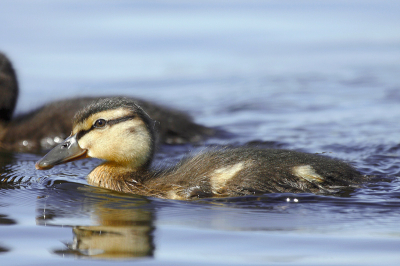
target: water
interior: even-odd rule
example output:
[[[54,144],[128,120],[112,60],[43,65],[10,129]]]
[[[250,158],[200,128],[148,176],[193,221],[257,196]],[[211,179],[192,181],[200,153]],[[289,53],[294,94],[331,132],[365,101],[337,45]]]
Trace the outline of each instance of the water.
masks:
[[[84,176],[98,164],[98,160],[85,160],[59,166],[47,171],[35,171],[34,164],[42,154],[0,153],[0,167],[3,181],[0,186],[0,258],[3,265],[107,265],[114,264],[167,265],[397,265],[400,260],[400,231],[398,227],[400,200],[399,138],[400,126],[400,35],[398,29],[400,17],[400,4],[396,1],[206,1],[170,1],[166,3],[155,1],[38,1],[34,2],[21,0],[0,2],[0,49],[9,55],[18,73],[21,89],[17,112],[24,112],[51,100],[75,96],[121,94],[140,97],[184,110],[193,115],[199,123],[225,129],[233,134],[225,138],[211,138],[201,145],[163,146],[156,157],[156,163],[174,163],[185,153],[196,153],[208,145],[222,144],[237,145],[249,143],[325,154],[348,161],[363,173],[377,177],[358,189],[345,190],[337,195],[289,194],[267,194],[262,196],[185,202],[126,195],[88,186]]]

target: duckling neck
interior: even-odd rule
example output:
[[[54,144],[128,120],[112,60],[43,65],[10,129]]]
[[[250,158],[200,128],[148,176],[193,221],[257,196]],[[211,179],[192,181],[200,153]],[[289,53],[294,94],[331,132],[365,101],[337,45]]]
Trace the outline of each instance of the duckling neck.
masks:
[[[133,168],[129,166],[121,165],[115,163],[109,162],[105,162],[97,167],[87,176],[88,184],[114,190],[122,192],[135,192],[141,194],[147,194],[142,191],[146,189],[143,185],[143,181],[148,177],[148,172],[146,168]]]

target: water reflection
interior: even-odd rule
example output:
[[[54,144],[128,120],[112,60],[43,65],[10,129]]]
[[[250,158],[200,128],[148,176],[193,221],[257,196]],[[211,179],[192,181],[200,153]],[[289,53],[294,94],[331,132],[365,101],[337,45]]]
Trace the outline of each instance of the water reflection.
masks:
[[[69,255],[81,257],[112,259],[126,259],[153,256],[154,251],[153,234],[154,229],[153,222],[153,211],[148,207],[149,203],[147,199],[122,195],[108,191],[107,194],[101,189],[76,184],[66,183],[57,185],[60,189],[57,193],[53,193],[45,195],[38,200],[37,214],[37,225],[68,226],[72,227],[73,238],[71,242],[65,243],[66,249],[61,249],[53,250],[54,253],[62,256]]]
[[[7,216],[7,215],[0,214],[0,226],[4,226],[13,225],[17,224],[15,220],[8,217]],[[10,249],[2,245],[0,245],[0,254],[2,254],[10,251]]]
[[[153,227],[151,221],[151,215],[149,212],[126,210],[116,210],[108,209],[111,211],[106,214],[102,214],[98,217],[99,225],[95,226],[77,226],[73,227],[73,242],[67,244],[67,250],[55,250],[54,252],[61,255],[72,254],[80,256],[84,256],[100,258],[129,258],[151,256],[153,255],[154,248],[152,236]],[[102,211],[106,211],[104,208]]]
[[[0,226],[5,225],[15,225],[16,223],[16,221],[12,219],[7,217],[7,215],[0,214]]]
[[[11,251],[7,248],[0,246],[0,254],[7,252]]]

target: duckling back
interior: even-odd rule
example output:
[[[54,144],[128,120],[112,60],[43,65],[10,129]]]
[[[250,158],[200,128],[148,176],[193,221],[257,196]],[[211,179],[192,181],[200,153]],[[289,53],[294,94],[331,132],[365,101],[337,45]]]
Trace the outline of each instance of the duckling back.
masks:
[[[157,177],[149,179],[145,184],[149,187],[156,187],[155,191],[166,191],[157,196],[176,199],[186,199],[204,197],[231,197],[264,193],[297,193],[302,192],[313,193],[328,192],[337,187],[355,185],[363,181],[365,177],[349,165],[341,161],[314,154],[310,154],[287,150],[271,149],[236,148],[210,151],[185,160],[166,172],[158,173]]]

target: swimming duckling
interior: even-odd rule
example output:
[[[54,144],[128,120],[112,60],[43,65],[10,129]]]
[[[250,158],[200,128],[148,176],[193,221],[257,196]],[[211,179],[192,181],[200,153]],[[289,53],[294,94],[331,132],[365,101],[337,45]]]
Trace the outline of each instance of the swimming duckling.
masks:
[[[5,55],[0,52],[0,149],[12,151],[37,151],[43,149],[49,149],[58,144],[69,135],[72,124],[72,120],[75,113],[95,100],[106,97],[90,97],[76,98],[52,102],[29,113],[20,115],[13,119],[12,118],[18,95],[18,87],[16,75],[11,63]],[[198,142],[215,133],[213,129],[194,123],[192,118],[186,114],[180,111],[138,99],[131,99],[135,101],[158,122],[158,133],[159,141],[168,144],[178,144],[192,142]]]
[[[89,157],[105,160],[105,162],[94,169],[88,176],[89,184],[118,191],[163,198],[184,200],[203,197],[230,197],[272,192],[325,192],[332,186],[346,186],[356,184],[363,180],[363,176],[350,166],[337,160],[315,155],[286,150],[272,149],[259,149],[246,147],[211,150],[181,161],[175,166],[165,170],[149,170],[155,150],[154,141],[154,123],[146,113],[130,99],[123,98],[99,99],[75,115],[71,136],[52,150],[35,164],[36,168],[41,170],[48,169],[58,164]]]

